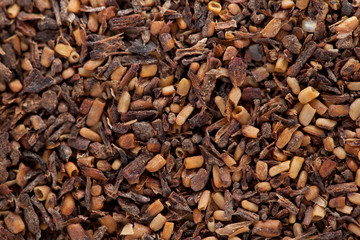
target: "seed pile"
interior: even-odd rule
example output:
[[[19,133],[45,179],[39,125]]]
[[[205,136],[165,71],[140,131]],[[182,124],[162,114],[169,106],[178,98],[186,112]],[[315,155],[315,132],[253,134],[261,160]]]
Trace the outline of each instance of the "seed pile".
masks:
[[[232,0],[218,1],[196,0],[1,0],[0,5],[0,239],[126,239],[201,240],[230,239],[356,239],[360,237],[360,93],[359,0]]]

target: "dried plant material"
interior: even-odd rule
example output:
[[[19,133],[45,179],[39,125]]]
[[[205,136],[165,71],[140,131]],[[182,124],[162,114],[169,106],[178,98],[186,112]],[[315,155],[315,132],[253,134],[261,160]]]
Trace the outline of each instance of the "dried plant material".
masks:
[[[285,128],[279,136],[277,142],[276,141],[276,146],[279,148],[284,148],[289,142],[291,138],[293,133],[298,129],[299,125],[295,125],[295,126],[287,128]]]
[[[280,31],[281,25],[281,20],[276,18],[273,18],[264,28],[260,33],[261,33],[264,38],[270,38],[275,37],[278,32]]]
[[[99,170],[94,168],[90,168],[85,166],[79,165],[80,171],[84,176],[92,178],[98,180],[105,180],[107,179],[103,173]]]
[[[254,224],[253,232],[258,235],[269,238],[278,236],[281,234],[282,226],[281,222],[278,220],[268,220],[264,221],[260,221],[255,223]]]
[[[286,161],[284,162],[283,162],[274,166],[269,169],[269,175],[272,177],[281,173],[289,170],[290,168],[290,162],[292,161]]]
[[[343,193],[356,192],[358,189],[355,183],[354,182],[350,182],[348,183],[344,183],[333,185],[330,186],[326,189],[328,193],[334,195]]]
[[[321,169],[320,167],[319,172],[320,176],[324,178],[329,176],[332,173],[336,166],[336,162],[333,161],[329,159],[328,159],[321,165]]]
[[[248,232],[249,231],[249,227],[251,223],[252,222],[245,221],[240,223],[237,223],[229,224],[222,228],[216,229],[216,233],[223,236],[228,236],[234,233],[235,232],[239,234],[244,232]]]
[[[352,58],[350,58],[344,65],[341,69],[340,72],[341,75],[344,76],[349,76],[356,72],[360,69],[360,65],[359,61],[356,60]]]
[[[252,73],[256,81],[259,82],[264,80],[268,77],[269,77],[270,74],[269,73],[265,67],[259,67],[259,68],[254,69]]]
[[[53,78],[46,76],[47,77],[43,77],[40,71],[34,68],[24,80],[24,86],[23,91],[26,92],[33,93],[37,93],[46,88],[50,86],[56,82],[52,79]]]
[[[317,0],[247,1],[243,0],[211,1],[185,1],[43,0],[0,0],[0,59],[0,209],[4,219],[0,227],[0,239],[51,239],[55,237],[67,239],[189,239],[257,239],[261,238],[326,239],[355,238],[360,235],[358,222],[360,175],[358,161],[360,149],[359,107],[360,73],[358,38],[359,30],[359,5],[357,1]]]
[[[356,120],[358,119],[360,115],[359,111],[360,105],[360,99],[356,99],[350,106],[349,111],[349,115],[351,119],[355,121]]]
[[[242,58],[234,57],[229,63],[228,72],[229,70],[229,76],[231,81],[234,86],[241,86],[245,80],[246,76],[245,69],[245,65],[241,59]]]
[[[305,63],[312,55],[316,49],[317,45],[315,42],[311,41],[312,42],[307,43],[303,51],[304,52],[301,52],[296,61],[293,65],[288,68],[287,73],[288,75],[292,77],[297,75],[302,67]]]
[[[85,231],[81,225],[80,223],[74,223],[76,224],[71,224],[67,226],[67,230],[69,234],[71,240],[80,239],[88,239],[88,237]]]
[[[282,42],[285,48],[286,47],[291,53],[295,54],[299,54],[301,50],[302,45],[301,44],[296,36],[291,34],[286,36],[282,39]]]
[[[290,201],[282,196],[278,194],[275,195],[280,199],[278,199],[278,203],[283,207],[287,209],[290,213],[295,214],[295,215],[298,214],[299,210],[299,208],[298,208]]]
[[[19,196],[19,201],[22,206],[24,206],[24,218],[26,225],[27,229],[37,237],[35,238],[39,239],[41,236],[40,224],[39,219],[32,205],[29,195],[25,193],[24,193]]]
[[[18,215],[14,213],[10,212],[5,218],[4,221],[6,225],[10,232],[11,232],[14,234],[20,233],[21,232],[25,230],[25,225],[21,217]]]
[[[136,158],[123,169],[123,175],[130,183],[134,183],[139,181],[140,176],[145,170],[146,163],[150,160],[151,156],[150,154],[146,152],[140,155]]]
[[[344,38],[350,34],[351,35],[354,30],[358,27],[359,23],[359,22],[356,16],[353,16],[345,20],[336,26],[335,29],[337,33],[337,38],[339,39]]]

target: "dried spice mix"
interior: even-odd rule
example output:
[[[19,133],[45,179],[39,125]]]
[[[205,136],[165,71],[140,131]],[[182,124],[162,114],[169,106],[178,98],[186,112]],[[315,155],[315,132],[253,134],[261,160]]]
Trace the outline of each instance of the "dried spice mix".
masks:
[[[180,240],[321,239],[360,239],[360,26],[360,0],[4,0],[0,0],[0,239],[49,239],[94,240],[107,239]]]

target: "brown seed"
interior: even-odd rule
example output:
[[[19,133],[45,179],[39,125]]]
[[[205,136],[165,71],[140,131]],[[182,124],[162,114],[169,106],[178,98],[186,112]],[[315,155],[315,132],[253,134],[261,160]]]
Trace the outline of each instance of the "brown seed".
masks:
[[[106,226],[107,228],[107,232],[110,234],[114,233],[116,231],[117,227],[117,223],[111,215],[107,215],[103,217],[98,221],[101,223],[101,224]]]
[[[264,38],[272,38],[276,36],[276,34],[280,31],[281,25],[281,20],[276,18],[273,18],[260,32]]]
[[[189,104],[182,108],[182,109],[178,115],[177,114],[176,120],[176,124],[180,125],[180,126],[184,124],[187,119],[191,114],[193,112],[194,108],[191,104]]]
[[[90,127],[91,127],[97,124],[99,121],[101,117],[106,104],[102,99],[97,98],[93,103],[88,114],[87,120],[86,121],[86,125]]]
[[[96,132],[88,128],[84,127],[82,128],[81,128],[79,133],[80,133],[81,136],[95,142],[102,142],[102,140],[99,134]]]
[[[69,57],[73,50],[73,48],[69,45],[61,43],[58,43],[55,47],[55,52],[56,52],[62,56],[66,58],[68,58]]]
[[[258,134],[260,130],[258,128],[248,125],[243,125],[242,128],[242,133],[245,137],[252,138],[257,138],[258,136]]]
[[[281,173],[289,170],[290,168],[290,162],[292,161],[285,161],[281,163],[274,166],[269,169],[269,176],[271,176],[272,177],[277,175]]]
[[[95,196],[100,196],[102,193],[102,189],[101,185],[92,185],[91,188],[91,195],[97,197]]]
[[[259,221],[254,223],[253,228],[253,233],[254,233],[261,236],[269,238],[280,236],[282,228],[282,225],[280,221],[278,220],[267,220],[265,221]]]
[[[352,223],[350,223],[347,225],[347,229],[356,235],[360,237],[360,227],[359,227],[356,225]]]
[[[159,154],[158,154],[148,162],[146,166],[146,170],[150,172],[154,172],[158,171],[166,164],[166,160]]]
[[[291,163],[289,171],[289,177],[293,179],[295,179],[300,171],[305,159],[302,157],[294,156],[292,160],[291,159]]]
[[[312,120],[315,115],[316,111],[314,108],[312,108],[310,104],[305,104],[302,109],[299,116],[299,121],[302,125],[306,126],[310,124]]]
[[[166,221],[166,217],[161,214],[158,214],[151,222],[149,226],[153,231],[159,231],[164,225]]]
[[[89,208],[93,211],[100,210],[104,207],[104,200],[105,200],[103,196],[102,195],[95,197],[91,197],[91,208]]]
[[[309,190],[306,192],[304,196],[305,196],[306,200],[310,201],[314,199],[319,195],[319,191],[320,191],[319,187],[315,185],[311,186],[310,186]]]
[[[317,97],[318,97],[320,93],[315,89],[314,88],[309,86],[301,91],[298,96],[299,101],[303,104],[305,104],[311,101]]]
[[[225,199],[222,193],[218,192],[217,192],[213,194],[212,197],[212,198],[215,203],[220,209],[224,210],[226,205],[225,203]]]
[[[148,214],[152,217],[153,217],[160,213],[164,208],[164,207],[160,200],[158,199],[150,205],[148,206],[147,210],[146,210]]]
[[[173,233],[174,229],[174,223],[172,222],[166,222],[163,228],[162,236],[161,236],[163,240],[169,240],[171,237]]]
[[[220,155],[222,156],[221,157],[225,164],[230,167],[236,164],[236,162],[229,154],[225,153],[224,153]]]
[[[156,75],[158,69],[156,64],[151,64],[147,65],[142,65],[140,73],[140,77],[144,78],[148,77],[152,77]]]
[[[191,156],[193,157],[188,157],[184,159],[184,164],[186,169],[200,168],[203,164],[204,163],[204,159],[203,156]]]
[[[270,192],[271,190],[271,186],[269,182],[259,182],[259,183],[255,185],[255,191],[258,192]]]
[[[335,127],[337,123],[335,120],[328,119],[322,118],[318,118],[316,121],[316,126],[323,129],[329,130],[333,130]]]
[[[177,94],[179,94],[181,96],[186,96],[188,93],[191,87],[191,81],[185,78],[183,78],[183,80],[182,78],[178,84],[177,89]]]
[[[63,198],[62,202],[61,211],[62,214],[67,216],[70,215],[71,215],[75,208],[75,201],[71,194],[69,193],[67,193]]]
[[[348,115],[350,110],[349,105],[330,105],[328,109],[328,112],[331,117],[343,117]]]
[[[241,200],[241,205],[244,209],[254,212],[258,212],[259,208],[258,205],[255,204],[249,201],[245,200],[243,200],[242,202]]]
[[[360,193],[356,193],[352,192],[353,193],[348,193],[347,196],[347,198],[349,201],[350,202],[357,205],[360,205]]]
[[[50,49],[52,48],[47,47],[46,46],[43,50],[41,57],[41,62],[40,60],[41,65],[47,68],[51,66],[51,64],[54,59],[54,50]]]
[[[4,221],[7,227],[11,233],[16,234],[17,234],[24,231],[25,229],[25,225],[21,217],[17,214],[11,212],[5,217]]]
[[[68,11],[73,12],[75,13],[79,11],[80,7],[80,0],[70,0],[68,4]]]
[[[202,192],[199,199],[198,206],[197,208],[200,210],[205,210],[207,208],[210,201],[211,192],[208,190],[206,190]]]
[[[276,142],[276,146],[281,149],[282,148],[283,148],[288,144],[291,139],[292,135],[297,129],[300,125],[299,124],[292,127],[285,128],[281,133],[278,138]]]
[[[338,198],[334,198],[330,199],[329,204],[328,203],[329,207],[334,208],[343,207],[345,206],[345,202],[346,198],[344,197],[336,197]]]
[[[267,179],[268,173],[268,167],[267,163],[262,161],[258,161],[256,164],[256,175],[259,180],[264,181]]]
[[[19,81],[21,80],[17,80],[17,79],[9,83],[9,86],[10,90],[14,92],[15,93],[16,93],[20,92],[23,88],[23,86],[21,82]]]

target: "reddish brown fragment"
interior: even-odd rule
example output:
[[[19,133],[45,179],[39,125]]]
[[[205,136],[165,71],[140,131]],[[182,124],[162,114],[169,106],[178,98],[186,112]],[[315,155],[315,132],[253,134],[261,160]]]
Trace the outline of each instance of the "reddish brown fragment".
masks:
[[[107,180],[107,179],[103,173],[103,172],[95,168],[92,168],[84,166],[80,164],[78,164],[78,165],[80,169],[81,174],[85,176],[85,177],[89,177],[98,180]]]
[[[261,93],[261,89],[259,88],[247,87],[243,89],[242,90],[241,100],[249,102],[254,102],[252,101],[256,99],[260,99],[262,98]]]
[[[125,149],[130,149],[135,147],[135,135],[133,133],[129,133],[129,134],[122,135],[119,139],[118,142],[120,147],[121,147]]]
[[[81,105],[79,110],[81,114],[85,115],[89,113],[87,112],[89,112],[92,105],[94,101],[94,99],[93,99],[88,98],[84,99]]]
[[[321,166],[320,170],[319,168],[319,173],[321,177],[325,178],[329,176],[332,173],[336,166],[337,165],[336,162],[333,161],[329,159],[328,159],[326,160],[325,161]]]

